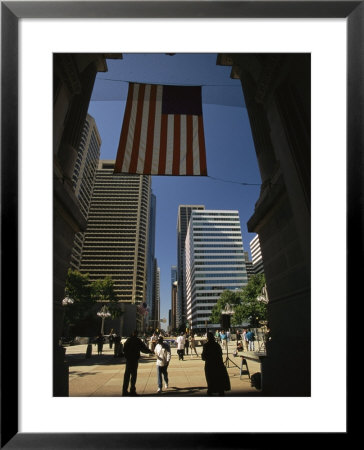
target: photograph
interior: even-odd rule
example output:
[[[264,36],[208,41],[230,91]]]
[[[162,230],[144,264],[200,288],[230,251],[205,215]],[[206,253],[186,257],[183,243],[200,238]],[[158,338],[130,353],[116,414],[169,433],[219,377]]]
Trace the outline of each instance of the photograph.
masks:
[[[253,396],[310,396],[310,391],[310,59],[310,54],[129,53],[111,54],[53,54],[54,213],[54,396]]]
[[[346,364],[338,377],[330,369],[333,354],[346,358],[346,299],[362,266],[354,262],[352,241],[362,230],[361,127],[358,120],[360,111],[362,40],[357,37],[364,18],[363,5],[340,2],[265,2],[219,2],[107,2],[13,2],[2,2],[2,328],[14,339],[2,339],[1,448],[104,448],[105,440],[114,448],[142,448],[159,445],[160,439],[171,448],[240,448],[283,433],[346,432]],[[327,332],[343,325],[343,337],[334,348],[329,345]],[[152,408],[163,420],[141,420]],[[248,410],[255,416],[248,424],[241,416]],[[192,418],[188,427],[178,422],[178,417]],[[330,406],[334,396],[337,405],[335,417]],[[228,419],[222,421],[218,411],[227,411]],[[10,303],[9,286],[17,287]]]

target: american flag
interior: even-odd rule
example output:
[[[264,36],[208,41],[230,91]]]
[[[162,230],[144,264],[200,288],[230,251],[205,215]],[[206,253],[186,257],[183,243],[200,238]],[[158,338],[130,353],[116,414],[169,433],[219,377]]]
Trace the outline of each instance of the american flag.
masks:
[[[205,142],[203,125],[202,108],[201,86],[173,86],[130,83],[118,150],[115,164],[114,173],[127,173],[153,175],[207,175]]]

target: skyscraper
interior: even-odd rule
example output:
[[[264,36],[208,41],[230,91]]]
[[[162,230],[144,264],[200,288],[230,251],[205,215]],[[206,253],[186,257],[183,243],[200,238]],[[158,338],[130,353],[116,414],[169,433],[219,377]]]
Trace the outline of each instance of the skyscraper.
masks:
[[[152,314],[153,320],[152,324],[152,328],[159,328],[160,326],[160,269],[158,265],[157,259],[154,259],[154,294],[153,299]]]
[[[176,316],[177,294],[177,266],[175,266],[177,265],[171,266],[171,309],[170,320],[169,324],[171,328],[172,329],[176,328]]]
[[[126,334],[133,329],[141,327],[142,320],[137,313],[132,314],[129,310],[136,311],[136,305],[145,301],[147,289],[147,269],[148,233],[151,199],[151,178],[147,176],[133,175],[113,175],[114,161],[101,160],[99,164],[91,200],[81,260],[80,269],[81,273],[89,273],[91,281],[111,276],[114,282],[114,287],[117,298],[124,310],[128,307],[128,314],[124,314],[130,323],[123,323],[127,328]],[[135,317],[135,323],[133,321],[130,317]]]
[[[186,322],[187,316],[187,308],[185,296],[184,264],[185,241],[191,213],[194,210],[203,210],[206,208],[202,205],[179,205],[177,224],[177,279],[178,283],[176,313],[176,326],[178,327]]]
[[[250,248],[252,257],[253,269],[253,273],[256,274],[260,273],[264,273],[264,268],[261,250],[260,246],[259,235],[257,235],[251,240],[250,244]]]
[[[87,221],[91,197],[100,155],[101,140],[94,118],[87,114],[81,137],[78,153],[72,179],[72,183],[75,195],[79,202],[81,213]],[[84,236],[84,232],[80,232],[75,235],[70,264],[71,268],[78,270],[80,266],[81,258]]]
[[[155,270],[154,266],[155,262],[155,236],[156,214],[156,196],[153,194],[151,194],[151,200],[149,220],[148,235],[147,279],[146,301],[148,309],[148,313],[145,317],[145,327],[154,327],[152,320],[153,306],[155,302]]]
[[[247,251],[244,251],[245,262],[248,279],[254,274],[253,267],[253,265],[252,260],[249,259],[249,255]]]
[[[193,329],[205,328],[210,318],[211,312],[221,294],[225,290],[231,290],[240,289],[247,284],[247,276],[239,216],[238,211],[218,210],[208,210],[198,211],[192,211],[186,238],[185,256],[186,297],[187,303],[187,318]]]

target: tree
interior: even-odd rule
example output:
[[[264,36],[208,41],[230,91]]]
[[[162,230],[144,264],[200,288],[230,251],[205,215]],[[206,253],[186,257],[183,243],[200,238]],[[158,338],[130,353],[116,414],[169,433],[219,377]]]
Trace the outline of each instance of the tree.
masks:
[[[110,313],[112,318],[120,317],[122,313],[119,307],[117,298],[114,289],[114,284],[112,278],[108,276],[101,280],[97,280],[92,283],[89,279],[89,274],[82,274],[76,270],[69,269],[67,276],[66,283],[65,294],[73,300],[73,304],[65,306],[64,326],[66,331],[71,325],[74,333],[78,333],[82,336],[82,332],[86,332],[91,329],[96,328],[97,320],[95,307],[100,301],[100,306],[106,304]]]
[[[106,276],[103,280],[97,280],[92,283],[92,294],[96,302],[101,302],[107,305],[109,311],[113,319],[121,316],[122,312],[120,309],[115,291],[114,290],[114,282],[110,276]]]
[[[82,316],[84,312],[88,311],[92,306],[94,302],[92,294],[92,285],[89,279],[89,274],[82,274],[76,270],[69,269],[66,280],[66,285],[65,292],[66,296],[73,300],[74,303],[70,306],[66,308],[66,312],[72,316],[74,320]]]
[[[235,308],[235,313],[231,322],[236,325],[246,321],[248,321],[252,327],[258,327],[261,320],[266,320],[267,314],[267,305],[264,301],[258,300],[258,296],[260,296],[265,283],[265,278],[264,274],[256,274],[251,276],[247,285],[240,292],[241,303]]]
[[[92,294],[92,285],[89,279],[89,274],[82,274],[76,270],[69,269],[67,274],[65,292],[66,296],[73,300],[73,303],[64,307],[65,312],[64,321],[65,329],[69,329],[71,325],[73,326],[84,319],[93,307],[94,301]]]
[[[229,304],[235,308],[236,306],[240,304],[241,300],[240,296],[239,291],[224,290],[226,291],[223,291],[212,310],[210,318],[210,322],[216,324],[220,323],[222,310],[225,308],[226,304]]]

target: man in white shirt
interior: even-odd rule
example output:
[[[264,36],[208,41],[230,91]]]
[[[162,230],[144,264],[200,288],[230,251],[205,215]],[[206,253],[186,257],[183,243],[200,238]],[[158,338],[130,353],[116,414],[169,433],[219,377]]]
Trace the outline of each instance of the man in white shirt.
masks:
[[[156,363],[157,367],[158,387],[157,393],[162,393],[162,374],[165,382],[165,388],[168,389],[168,373],[167,371],[170,359],[171,359],[171,353],[170,348],[168,344],[163,342],[163,337],[160,336],[154,352],[157,357],[157,361]]]
[[[179,358],[179,360],[184,360],[185,339],[183,331],[179,337],[178,335],[177,342],[177,351]]]

